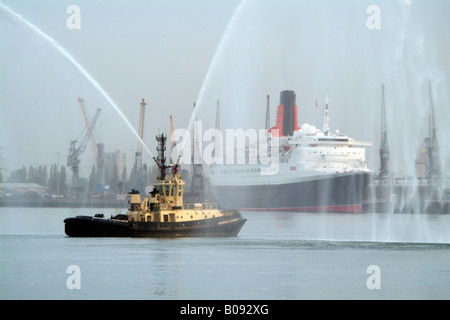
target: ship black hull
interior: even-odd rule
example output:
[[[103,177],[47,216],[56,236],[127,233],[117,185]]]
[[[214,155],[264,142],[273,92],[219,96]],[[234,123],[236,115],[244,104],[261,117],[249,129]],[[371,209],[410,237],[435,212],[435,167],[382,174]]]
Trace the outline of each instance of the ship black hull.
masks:
[[[320,179],[282,184],[272,184],[244,186],[228,186],[210,185],[211,191],[216,201],[222,209],[226,209],[230,207],[239,208],[248,211],[285,211],[330,212],[362,212],[362,205],[367,195],[369,185],[372,180],[372,174],[367,172],[357,173],[337,175]]]
[[[237,211],[232,217],[221,217],[195,221],[181,222],[143,222],[98,218],[87,216],[79,216],[72,218],[68,218],[64,220],[65,226],[65,234],[71,237],[233,237],[237,236],[246,221]]]

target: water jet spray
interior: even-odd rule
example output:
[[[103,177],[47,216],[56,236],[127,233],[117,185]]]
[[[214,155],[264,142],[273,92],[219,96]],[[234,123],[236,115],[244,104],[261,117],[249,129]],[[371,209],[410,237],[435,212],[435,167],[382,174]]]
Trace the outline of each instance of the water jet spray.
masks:
[[[106,92],[102,87],[89,73],[83,66],[79,64],[71,54],[65,49],[54,39],[42,31],[37,27],[15,12],[10,8],[1,3],[0,4],[0,9],[15,20],[25,26],[29,29],[34,33],[39,36],[47,42],[52,45],[53,48],[68,60],[70,61],[75,68],[79,70],[82,75],[95,87],[114,109],[125,122],[126,124],[137,138],[139,142],[153,158],[153,155],[129,121],[114,101]]]
[[[188,125],[187,132],[190,132],[192,128],[196,115],[200,106],[201,108],[204,97],[206,91],[216,68],[219,60],[223,53],[225,45],[227,44],[234,27],[238,18],[241,13],[244,1],[242,0],[236,9],[230,21],[215,53],[209,67],[195,104],[198,107],[195,107],[191,116],[190,121]],[[183,139],[183,144],[181,150],[185,147],[185,143],[186,139]]]

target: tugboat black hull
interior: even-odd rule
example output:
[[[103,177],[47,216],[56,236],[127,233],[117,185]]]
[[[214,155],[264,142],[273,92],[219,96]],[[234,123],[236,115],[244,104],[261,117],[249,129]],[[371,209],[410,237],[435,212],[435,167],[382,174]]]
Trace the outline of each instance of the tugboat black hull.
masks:
[[[233,237],[237,236],[246,221],[237,210],[231,217],[221,217],[202,220],[181,222],[146,222],[108,219],[85,216],[79,216],[72,218],[68,218],[64,220],[65,226],[65,234],[71,237]]]

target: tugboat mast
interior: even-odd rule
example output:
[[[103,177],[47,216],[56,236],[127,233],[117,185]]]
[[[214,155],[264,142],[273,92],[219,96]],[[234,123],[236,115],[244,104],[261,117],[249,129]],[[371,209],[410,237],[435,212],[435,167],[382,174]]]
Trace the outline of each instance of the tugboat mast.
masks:
[[[160,135],[155,137],[158,142],[158,146],[156,148],[158,152],[158,158],[153,157],[154,160],[158,166],[160,170],[160,180],[164,180],[166,175],[166,169],[171,167],[173,166],[166,166],[165,162],[166,160],[166,156],[165,158],[164,152],[166,149],[165,143],[166,145],[167,136],[163,133]]]

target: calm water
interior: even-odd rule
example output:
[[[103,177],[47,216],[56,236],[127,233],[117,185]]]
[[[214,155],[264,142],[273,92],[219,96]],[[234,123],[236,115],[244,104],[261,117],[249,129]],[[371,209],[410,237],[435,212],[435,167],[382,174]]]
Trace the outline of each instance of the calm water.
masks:
[[[335,214],[260,212],[242,212],[248,220],[237,238],[132,239],[128,238],[109,239],[103,238],[69,238],[64,235],[63,219],[70,216],[103,212],[107,216],[115,212],[111,209],[11,208],[0,208],[0,299],[450,299],[450,215],[402,214]],[[65,271],[71,264],[80,267],[80,289],[69,290],[65,281],[72,275]],[[379,267],[380,289],[369,290],[365,282],[372,274],[366,271],[371,264]]]

